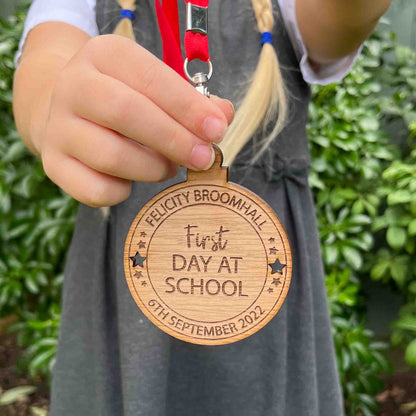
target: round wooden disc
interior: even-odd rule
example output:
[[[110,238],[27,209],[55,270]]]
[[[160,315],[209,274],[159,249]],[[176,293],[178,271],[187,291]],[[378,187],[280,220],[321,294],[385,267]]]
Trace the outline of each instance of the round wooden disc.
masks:
[[[221,151],[216,147],[216,160],[212,168],[207,171],[197,172],[189,170],[187,181],[168,188],[151,199],[136,216],[126,239],[124,259],[126,279],[133,298],[146,316],[162,330],[175,337],[191,343],[210,345],[228,344],[250,336],[268,323],[279,310],[289,289],[292,267],[291,251],[285,230],[273,210],[260,198],[244,187],[228,182],[228,169],[221,167],[222,159]]]

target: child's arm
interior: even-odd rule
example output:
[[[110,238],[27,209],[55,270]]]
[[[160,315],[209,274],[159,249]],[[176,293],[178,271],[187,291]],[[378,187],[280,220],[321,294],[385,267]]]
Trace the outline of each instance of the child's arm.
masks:
[[[309,52],[309,57],[317,63],[326,63],[347,55],[357,49],[362,42],[371,34],[381,17],[389,8],[392,0],[296,0],[296,14],[299,27],[304,42]]]
[[[232,104],[215,96],[209,100],[153,55],[137,44],[120,36],[110,35],[93,38],[74,26],[57,22],[48,22],[36,26],[28,36],[14,82],[14,110],[18,130],[27,146],[41,159],[46,173],[55,183],[76,199],[90,206],[111,206],[123,201],[130,195],[132,181],[160,181],[177,174],[177,163],[193,169],[202,169],[212,164],[212,149],[210,143],[221,138],[233,117]]]

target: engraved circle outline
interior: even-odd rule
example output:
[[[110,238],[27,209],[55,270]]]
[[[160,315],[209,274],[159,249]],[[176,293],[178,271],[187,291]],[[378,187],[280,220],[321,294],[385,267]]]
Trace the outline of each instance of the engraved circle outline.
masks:
[[[131,266],[129,262],[129,267],[130,277],[135,292],[144,307],[151,317],[155,318],[160,324],[167,329],[158,328],[165,332],[172,331],[184,337],[192,338],[197,340],[210,341],[220,340],[234,338],[237,336],[235,335],[229,337],[215,338],[196,337],[184,334],[185,333],[170,328],[148,309],[148,305],[144,302],[139,294],[133,281],[133,277],[131,273]],[[172,193],[176,192],[180,189],[202,186],[218,187],[228,189],[227,187],[220,185],[205,184],[201,183],[202,184],[193,184],[185,186],[179,186],[182,184],[177,184],[171,191],[165,194],[152,203],[152,198],[148,203],[149,206],[137,222],[133,233],[130,240],[129,249],[131,249],[133,236],[134,236],[138,226],[145,214],[156,202]],[[275,308],[280,299],[283,292],[287,284],[287,271],[281,293],[265,317],[255,323],[257,325],[251,325],[248,329],[237,334],[244,334],[251,331],[253,334],[260,330],[264,325],[256,330],[253,331],[253,329],[257,327],[259,323],[263,322]],[[275,222],[266,211],[262,209],[266,216],[270,219],[278,233],[280,238],[283,240],[280,230],[277,227]],[[278,223],[282,228],[286,235],[290,251],[290,253],[292,252],[287,234],[277,214],[274,214],[278,221]],[[258,205],[253,199],[241,193],[239,190],[233,189],[233,191],[237,192]],[[274,317],[278,311],[277,310],[265,325]],[[285,250],[285,260],[287,263],[287,250]],[[170,308],[166,303],[162,301],[166,308]],[[253,195],[251,191],[247,190],[251,195]],[[189,317],[185,319],[192,321]],[[264,292],[262,291],[260,295]],[[292,254],[291,259],[292,261]]]
[[[212,206],[214,205],[223,208],[227,209],[236,214],[241,216],[255,231],[263,246],[267,263],[266,268],[266,273],[262,287],[257,296],[251,304],[243,311],[232,317],[223,319],[218,321],[202,321],[191,318],[182,314],[178,312],[171,306],[165,301],[161,298],[158,292],[154,287],[152,281],[148,268],[148,263],[146,260],[146,270],[148,277],[150,283],[152,287],[154,292],[161,302],[165,304],[169,308],[178,315],[185,319],[200,323],[207,324],[212,324],[219,323],[237,318],[240,315],[246,312],[250,308],[255,304],[263,292],[268,278],[268,260],[267,251],[264,242],[259,233],[249,221],[240,214],[234,211],[230,208],[226,207],[222,205],[216,204],[200,203],[202,204],[196,204],[184,206],[169,214],[157,227],[150,238],[148,243],[148,247],[146,253],[148,253],[152,239],[158,228],[172,215],[182,210],[187,208],[191,208],[195,206],[200,206],[205,205]]]
[[[131,284],[135,292],[147,313],[147,318],[154,323],[152,317],[163,326],[158,328],[173,337],[172,333],[178,334],[178,338],[185,341],[191,339],[204,342],[204,344],[196,342],[199,345],[220,345],[214,342],[230,339],[234,340],[233,342],[244,339],[254,334],[264,327],[276,315],[283,305],[270,317],[270,313],[275,309],[280,299],[283,292],[285,292],[285,299],[287,296],[293,272],[293,259],[291,245],[285,228],[280,220],[269,204],[260,197],[257,197],[264,203],[266,207],[269,207],[271,212],[276,218],[283,232],[289,248],[291,263],[290,279],[287,278],[288,274],[286,270],[285,278],[281,293],[269,312],[261,319],[256,321],[256,325],[252,325],[245,330],[237,333],[228,337],[222,337],[208,338],[189,335],[171,328],[161,321],[148,309],[148,305],[142,301],[141,297],[137,293],[133,278],[131,271],[131,264],[127,261]],[[218,184],[213,184],[203,183],[184,185],[189,182],[185,181],[174,185],[170,187],[170,191],[164,194],[154,201],[152,200],[160,194],[157,194],[152,198],[148,202],[139,212],[148,206],[145,212],[137,220],[137,215],[133,221],[136,225],[132,233],[128,247],[128,251],[129,255],[132,244],[132,241],[138,226],[145,214],[156,202],[181,189],[201,186],[214,187],[214,186],[227,189],[231,189],[235,192],[240,194],[259,205],[249,196],[241,192],[239,188],[244,189],[250,195],[254,195],[250,190],[232,182],[227,182],[228,187]],[[275,224],[269,213],[262,208],[264,212],[274,225],[281,239],[284,240],[280,231]],[[263,326],[258,325],[263,322],[266,318],[269,318]],[[285,260],[287,264],[287,249],[285,252]],[[289,279],[289,286],[285,291],[287,284]],[[223,345],[228,343],[222,342]]]

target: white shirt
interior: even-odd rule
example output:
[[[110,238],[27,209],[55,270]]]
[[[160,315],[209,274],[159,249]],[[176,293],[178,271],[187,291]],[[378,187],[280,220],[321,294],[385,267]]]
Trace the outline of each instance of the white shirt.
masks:
[[[74,25],[84,31],[92,37],[97,36],[99,33],[95,17],[95,6],[96,0],[34,0],[29,10],[25,24],[24,32],[21,39],[18,52],[15,61],[17,66],[22,50],[28,32],[38,24],[48,21],[59,21]],[[334,82],[338,82],[348,74],[355,60],[362,50],[363,44],[355,51],[349,55],[328,64],[320,65],[319,70],[312,67],[308,58],[308,52],[303,41],[297,22],[295,10],[295,0],[278,0],[281,10],[282,16],[299,62],[301,71],[305,81],[311,84],[320,84],[325,85]]]

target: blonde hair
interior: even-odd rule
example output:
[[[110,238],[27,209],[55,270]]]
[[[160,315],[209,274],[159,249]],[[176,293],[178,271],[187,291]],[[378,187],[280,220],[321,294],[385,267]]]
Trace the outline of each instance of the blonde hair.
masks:
[[[256,145],[256,153],[249,163],[254,164],[283,128],[286,122],[288,108],[285,88],[275,49],[271,43],[263,43],[258,64],[244,98],[238,108],[234,120],[228,129],[225,137],[220,145],[224,155],[224,165],[230,166],[239,152],[260,127],[264,137]],[[267,32],[272,32],[274,24],[273,12],[271,0],[251,0],[257,21],[257,26],[260,33]],[[274,122],[273,130],[266,136],[266,129]]]
[[[134,41],[136,41],[134,33],[133,28],[132,20],[127,17],[123,17],[115,28],[113,33],[126,37]],[[136,0],[118,0],[118,3],[122,10],[127,10],[135,12],[136,8]]]

